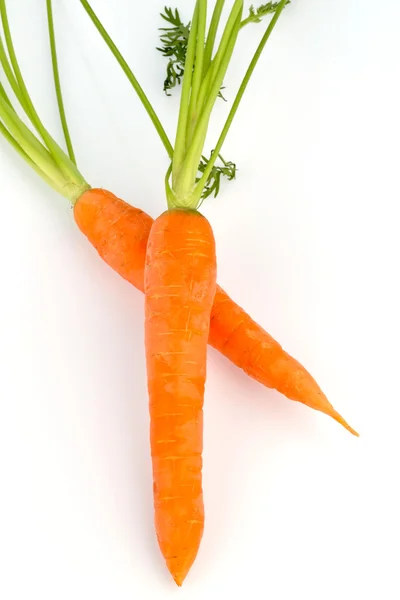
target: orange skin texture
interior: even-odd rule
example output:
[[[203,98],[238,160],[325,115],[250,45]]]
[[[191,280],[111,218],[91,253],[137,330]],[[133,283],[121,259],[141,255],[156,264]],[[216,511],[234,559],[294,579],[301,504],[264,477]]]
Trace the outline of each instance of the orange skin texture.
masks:
[[[211,314],[209,343],[237,366],[264,386],[275,389],[289,398],[329,415],[355,435],[358,435],[332,406],[308,371],[289,354],[217,285],[216,293]],[[74,214],[77,225],[92,244],[104,261],[139,290],[144,292],[144,274],[147,243],[153,221],[151,217],[139,209],[133,207],[106,190],[92,189],[83,194],[74,207]]]
[[[163,214],[155,220],[150,233],[147,249],[145,272],[145,342],[151,426],[150,434],[153,468],[155,523],[159,545],[169,570],[177,584],[181,585],[196,557],[204,529],[204,512],[202,486],[203,406],[206,375],[206,363],[211,311],[216,287],[216,263],[215,242],[210,223],[197,211],[172,210]]]

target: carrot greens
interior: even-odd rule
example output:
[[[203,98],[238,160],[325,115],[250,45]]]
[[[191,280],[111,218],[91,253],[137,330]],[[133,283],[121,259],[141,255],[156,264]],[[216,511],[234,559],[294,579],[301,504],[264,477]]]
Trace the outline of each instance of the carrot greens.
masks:
[[[59,81],[51,5],[51,0],[47,0],[48,21],[55,80],[62,124],[70,157],[66,154],[53,138],[45,127],[36,110],[25,83],[17,58],[9,23],[5,0],[0,0],[0,13],[3,32],[0,31],[0,63],[4,75],[19,105],[29,121],[31,128],[27,126],[18,114],[16,107],[2,84],[0,84],[0,132],[11,145],[28,164],[47,184],[74,203],[89,186],[77,168],[75,162],[61,99],[61,90]]]
[[[222,173],[215,165],[250,78],[273,29],[288,0],[281,0],[277,3],[267,3],[256,9],[252,6],[247,17],[243,18],[243,0],[234,0],[221,34],[220,43],[216,46],[217,33],[220,27],[225,0],[216,0],[209,27],[207,29],[207,0],[196,0],[190,25],[183,26],[178,10],[166,9],[164,20],[169,20],[175,29],[171,37],[166,33],[168,40],[175,40],[179,48],[182,71],[182,84],[179,114],[173,151],[166,142],[166,134],[151,104],[137,80],[91,7],[88,0],[79,0],[127,76],[147,111],[167,151],[171,161],[165,181],[167,199],[169,208],[197,209],[205,197],[218,190]],[[258,22],[269,13],[272,17],[242,81],[216,145],[208,161],[204,162],[204,150],[211,114],[219,94],[234,51],[240,30],[249,23]]]
[[[76,161],[68,126],[64,106],[61,87],[57,56],[52,5],[52,0],[46,0],[49,38],[52,62],[54,82],[57,101],[61,123],[69,156],[72,162],[76,165]]]
[[[170,26],[159,28],[161,32],[160,36],[161,46],[156,48],[168,60],[166,68],[166,76],[164,80],[163,89],[167,96],[171,95],[171,90],[181,83],[184,73],[184,69],[191,24],[190,20],[186,25],[182,19],[179,10],[165,7],[164,12],[160,13],[161,18]],[[218,0],[215,6],[205,49],[204,66],[204,71],[208,68],[211,58],[219,22],[224,4],[225,0]],[[258,7],[250,6],[248,17],[242,20],[241,29],[252,23],[260,23],[263,17],[273,14],[278,8],[279,2],[269,2]],[[220,92],[220,97],[225,100],[221,91]],[[290,0],[287,0],[286,5],[290,4]]]

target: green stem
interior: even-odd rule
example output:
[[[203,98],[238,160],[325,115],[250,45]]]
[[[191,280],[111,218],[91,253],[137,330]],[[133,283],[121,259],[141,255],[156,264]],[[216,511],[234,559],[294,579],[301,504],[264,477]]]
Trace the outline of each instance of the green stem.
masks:
[[[14,47],[10,30],[6,8],[5,0],[0,0],[0,11],[6,43],[11,62],[21,95],[28,110],[28,115],[32,123],[38,131],[61,171],[67,178],[77,182],[83,179],[76,167],[50,135],[44,126],[35,109],[26,86],[19,66]]]
[[[175,186],[174,182],[176,181],[182,166],[186,152],[186,137],[189,112],[189,106],[191,87],[192,83],[198,25],[199,21],[199,0],[197,0],[195,6],[189,38],[185,63],[180,105],[177,130],[173,155],[172,168],[172,177],[173,187]]]
[[[132,71],[120,52],[107,32],[100,21],[87,0],[79,0],[86,11],[91,20],[117,61],[133,87],[149,116],[170,158],[172,159],[173,153],[173,147],[156,113],[146,95]]]
[[[205,41],[206,22],[207,14],[207,0],[199,0],[199,18],[197,32],[197,38],[192,86],[190,97],[189,113],[188,118],[186,140],[186,148],[190,145],[192,135],[197,119],[197,112],[198,108],[197,104],[200,87],[202,82],[203,70],[204,47]]]
[[[13,148],[40,177],[47,184],[61,194],[62,192],[54,182],[53,180],[46,175],[28,155],[18,143],[3,124],[4,123],[0,122],[0,132]]]
[[[172,163],[171,163],[166,173],[165,178],[165,188],[167,200],[168,209],[171,210],[175,208],[176,207],[175,200],[175,195],[171,188],[169,181],[172,171]]]
[[[224,55],[219,57],[219,66],[209,93],[203,110],[196,126],[192,143],[188,151],[184,162],[182,166],[182,175],[173,187],[178,199],[182,201],[185,205],[192,206],[193,197],[191,192],[195,182],[206,136],[211,113],[219,92],[228,67],[230,62],[239,32],[242,15],[242,2],[235,4],[232,14],[235,19],[232,25],[230,17],[226,29],[229,33],[229,38],[227,41],[225,34],[221,42]],[[241,4],[238,11],[237,4]]]
[[[196,186],[195,190],[193,194],[194,198],[200,198],[203,188],[206,183],[223,145],[239,106],[250,79],[267,42],[286,4],[286,0],[281,0],[275,12],[246,72],[227,119],[209,162],[208,163],[203,175]]]
[[[50,153],[21,120],[12,108],[0,96],[0,116],[1,120],[7,128],[10,134],[28,156],[45,174],[47,178],[51,180],[58,189],[62,189],[65,184],[65,179],[54,159]]]
[[[6,77],[8,81],[13,92],[21,106],[30,119],[29,111],[28,107],[27,107],[23,97],[20,92],[18,84],[8,58],[2,39],[0,34],[0,62],[3,68]]]
[[[236,0],[232,9],[221,39],[218,50],[208,69],[207,73],[202,85],[199,96],[198,106],[202,108],[212,88],[214,83],[231,37],[232,32],[237,20],[237,16],[243,8],[243,0]],[[221,92],[219,88],[218,93]]]
[[[205,76],[209,68],[212,58],[216,36],[218,29],[225,0],[217,0],[214,9],[208,33],[207,38],[204,56],[203,69],[203,77]]]
[[[52,5],[52,0],[46,0],[48,27],[51,55],[53,71],[54,82],[60,119],[68,152],[69,157],[74,164],[77,164],[69,131],[63,100],[60,80],[56,47],[54,27],[54,23]]]
[[[271,2],[273,3],[268,3],[259,7],[258,9],[254,9],[254,12],[250,14],[247,18],[243,20],[241,24],[241,28],[243,28],[250,24],[260,23],[264,17],[276,11],[279,5],[279,2]],[[289,4],[291,0],[286,0],[285,6]]]
[[[10,107],[11,108],[13,108],[10,100],[1,82],[0,83],[0,95],[4,100]]]

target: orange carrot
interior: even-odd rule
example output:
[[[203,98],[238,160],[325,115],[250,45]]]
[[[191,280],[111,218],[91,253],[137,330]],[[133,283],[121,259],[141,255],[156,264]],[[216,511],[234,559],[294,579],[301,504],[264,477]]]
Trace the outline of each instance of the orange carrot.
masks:
[[[209,193],[208,182],[249,80],[287,0],[280,1],[246,72],[214,150],[203,169],[201,162],[212,110],[221,89],[242,23],[243,0],[234,0],[216,52],[214,46],[224,0],[217,0],[207,35],[207,0],[196,0],[188,42],[176,139],[173,149],[154,110],[133,75],[131,79],[172,160],[165,179],[168,208],[151,226],[150,216],[129,207],[107,192],[91,189],[77,167],[64,112],[56,57],[51,0],[46,0],[56,93],[68,154],[58,145],[43,124],[31,100],[18,64],[12,42],[4,0],[0,0],[0,9],[8,54],[0,41],[0,61],[13,91],[35,132],[27,127],[14,108],[4,88],[0,85],[0,132],[32,168],[51,186],[70,200],[75,207],[76,221],[108,263],[143,291],[143,262],[141,258],[146,254],[144,273],[146,357],[150,403],[151,431],[150,439],[153,466],[155,522],[160,548],[175,582],[181,585],[197,555],[204,527],[202,480],[203,409],[207,343],[210,338],[210,323],[214,321],[215,337],[211,334],[211,341],[235,361],[241,360],[245,370],[268,385],[275,385],[290,397],[303,401],[308,393],[312,396],[306,403],[328,413],[347,426],[327,402],[311,376],[292,359],[235,304],[229,316],[224,308],[232,302],[221,289],[216,290],[216,263],[214,238],[208,221],[196,211]],[[87,0],[81,0],[90,12]]]
[[[197,554],[204,527],[204,513],[202,487],[203,402],[206,373],[206,359],[210,322],[210,314],[216,286],[216,263],[214,238],[208,221],[196,211],[173,210],[163,214],[154,222],[150,234],[146,259],[145,282],[145,337],[151,424],[151,449],[153,466],[155,522],[158,541],[169,570],[178,585],[182,584]]]
[[[259,325],[241,308],[235,303],[221,287],[217,286],[211,317],[209,343],[238,367],[264,386],[275,389],[289,398],[329,415],[341,424],[353,434],[358,435],[331,405],[316,382],[304,367],[293,358]],[[147,242],[153,220],[148,214],[128,204],[111,193],[101,189],[90,189],[81,196],[74,207],[74,214],[77,225],[105,262],[140,291],[144,292],[144,273]]]
[[[74,206],[74,218],[79,228],[95,248],[102,259],[115,271],[139,290],[144,293],[144,277],[145,261],[147,244],[153,220],[150,216],[141,210],[130,205],[106,190],[97,188],[91,188],[78,199]]]
[[[201,494],[201,453],[202,423],[199,417],[203,404],[206,352],[205,328],[210,326],[212,299],[216,290],[214,277],[206,272],[215,260],[214,245],[210,243],[211,229],[200,237],[197,224],[202,218],[195,212],[210,193],[208,182],[251,76],[273,29],[287,2],[282,0],[274,6],[274,14],[248,67],[214,149],[205,165],[201,163],[212,111],[221,90],[243,20],[243,0],[234,0],[217,48],[214,53],[214,46],[225,0],[216,0],[207,33],[207,0],[196,0],[187,44],[178,121],[174,149],[167,143],[165,132],[154,120],[154,111],[138,82],[90,7],[87,0],[81,0],[93,22],[124,70],[156,127],[171,160],[165,179],[166,194],[169,212],[157,219],[150,232],[146,259],[145,290],[146,321],[145,326],[146,352],[150,405],[156,530],[160,546],[170,571],[178,585],[182,584],[198,551],[203,527],[203,508]],[[310,375],[302,369],[299,377],[299,365],[284,353],[280,347],[256,328],[264,343],[260,345],[251,340],[253,322],[239,310],[230,317],[232,327],[225,338],[224,329],[230,320],[221,319],[222,349],[227,345],[229,354],[236,358],[238,353],[232,349],[241,332],[249,333],[244,348],[252,355],[255,362],[254,374],[260,375],[261,356],[273,355],[274,365],[261,374],[268,386],[274,380],[289,396],[302,398],[311,390],[315,391],[311,405],[333,411]],[[192,306],[197,306],[198,310],[193,317]],[[247,357],[242,355],[243,364],[247,366]],[[218,307],[225,301],[223,292]]]
[[[217,287],[211,318],[209,343],[252,378],[269,388],[273,388],[292,400],[300,402],[314,409],[329,415],[354,435],[358,434],[333,407],[317,383],[310,374],[297,360],[292,357],[263,329],[218,286]]]

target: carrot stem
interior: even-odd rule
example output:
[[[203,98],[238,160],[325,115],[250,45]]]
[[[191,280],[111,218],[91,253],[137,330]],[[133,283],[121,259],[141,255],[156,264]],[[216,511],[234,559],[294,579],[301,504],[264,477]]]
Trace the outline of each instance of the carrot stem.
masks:
[[[155,111],[147,97],[143,89],[140,85],[126,61],[106,30],[87,0],[79,0],[96,28],[110,50],[116,59],[138,96],[149,116],[170,158],[173,156],[173,147]]]
[[[216,36],[218,29],[222,13],[223,8],[226,0],[217,0],[215,5],[208,33],[207,38],[204,55],[203,70],[203,79],[206,74],[209,68],[212,58]]]
[[[1,82],[0,83],[0,95],[4,100],[10,107],[11,108],[13,108],[10,100]]]
[[[207,35],[205,25],[207,0],[196,0],[188,42],[182,87],[180,108],[174,149],[171,145],[152,106],[126,62],[106,31],[87,0],[79,0],[120,65],[138,95],[154,124],[172,161],[172,176],[170,185],[168,171],[166,185],[168,206],[185,209],[196,209],[200,205],[203,190],[211,173],[251,76],[267,41],[280,15],[289,0],[282,0],[277,4],[269,3],[262,6],[263,11],[251,9],[251,19],[242,21],[243,0],[235,0],[226,24],[218,50],[212,59],[217,31],[220,23],[224,0],[217,0]],[[239,32],[243,25],[251,21],[258,22],[262,16],[275,10],[273,17],[245,75],[214,151],[200,179],[198,179],[198,171],[212,111],[232,56]]]
[[[48,185],[54,189],[59,192],[59,190],[51,178],[48,177],[29,156],[18,143],[5,126],[1,121],[0,123],[0,132],[4,137],[10,144],[14,149],[27,163]]]
[[[201,178],[197,184],[194,193],[194,197],[200,197],[202,189],[206,183],[223,145],[239,106],[250,79],[268,40],[288,0],[281,0],[253,57],[240,86],[224,126],[213,153]]]
[[[231,12],[216,56],[210,65],[211,73],[211,79],[210,88],[206,96],[205,103],[196,125],[191,145],[188,149],[182,169],[182,174],[178,181],[173,182],[173,188],[180,203],[189,208],[195,208],[198,204],[200,197],[192,194],[202,153],[211,113],[218,96],[220,89],[231,59],[240,28],[243,4],[243,0],[236,0]]]
[[[14,47],[8,20],[5,0],[0,0],[0,11],[6,43],[11,63],[19,89],[21,95],[28,111],[28,115],[32,123],[42,138],[59,168],[66,178],[71,180],[75,183],[82,182],[82,177],[75,165],[57,144],[44,126],[35,108],[31,99],[19,66]]]
[[[199,10],[196,48],[195,55],[195,67],[193,75],[187,124],[186,143],[187,148],[190,144],[197,118],[198,106],[197,104],[200,88],[203,76],[203,68],[206,25],[207,11],[207,0],[199,0]]]
[[[13,92],[21,106],[29,118],[30,118],[29,110],[21,93],[11,65],[8,58],[2,39],[0,34],[0,62],[3,69],[6,77],[8,81]]]
[[[10,135],[35,165],[46,175],[47,179],[52,181],[55,188],[62,193],[63,188],[66,187],[66,181],[57,164],[48,150],[36,137],[17,115],[13,108],[9,106],[2,96],[0,96],[0,118]]]
[[[55,36],[52,4],[52,0],[46,0],[47,13],[49,38],[53,71],[54,82],[59,114],[69,158],[76,165],[76,160],[69,130],[64,105],[59,72]]]
[[[189,38],[185,63],[185,68],[183,81],[177,129],[173,154],[172,167],[172,187],[175,187],[186,153],[186,140],[187,126],[189,114],[189,109],[190,95],[193,77],[193,72],[195,64],[195,55],[197,34],[199,18],[199,0],[197,0],[195,6]]]

